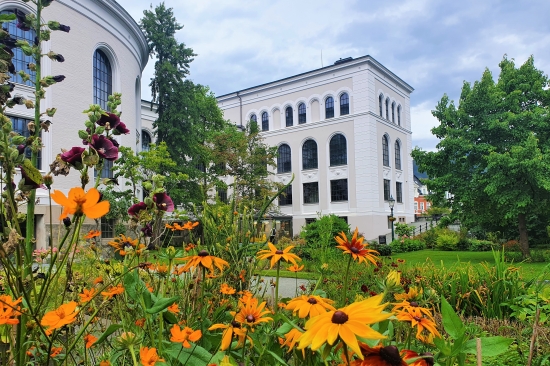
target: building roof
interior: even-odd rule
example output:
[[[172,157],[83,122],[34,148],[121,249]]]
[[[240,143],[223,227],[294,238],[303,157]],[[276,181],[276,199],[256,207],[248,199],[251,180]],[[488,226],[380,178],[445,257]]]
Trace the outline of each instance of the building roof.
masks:
[[[369,62],[386,73],[412,92],[414,88],[400,78],[368,54],[354,59],[349,57],[344,59],[337,60],[334,64],[309,71],[284,78],[250,87],[218,96],[217,98],[221,98],[239,94],[253,89],[260,88],[285,81],[295,78],[299,78],[323,71],[328,71],[328,70],[344,68],[359,63]]]

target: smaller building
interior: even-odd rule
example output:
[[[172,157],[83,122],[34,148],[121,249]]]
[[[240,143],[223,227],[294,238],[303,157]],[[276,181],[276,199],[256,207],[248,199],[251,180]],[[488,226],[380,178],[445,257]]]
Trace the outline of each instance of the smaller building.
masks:
[[[430,208],[431,204],[427,199],[428,191],[427,186],[414,174],[414,206],[415,220],[417,220]]]

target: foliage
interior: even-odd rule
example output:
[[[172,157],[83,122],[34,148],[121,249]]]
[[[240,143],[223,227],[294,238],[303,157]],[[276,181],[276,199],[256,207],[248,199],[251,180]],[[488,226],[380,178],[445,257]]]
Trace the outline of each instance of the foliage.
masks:
[[[409,225],[405,223],[396,223],[395,226],[395,233],[399,236],[397,237],[408,236],[406,237],[412,236],[414,227],[413,225]]]
[[[436,248],[439,250],[445,250],[450,251],[459,249],[458,246],[460,238],[457,233],[449,230],[439,232],[438,237],[436,241]]]
[[[470,239],[469,241],[468,239],[469,246],[469,250],[472,251],[491,251],[493,248],[493,243],[489,241],[485,240]]]
[[[390,243],[391,253],[401,253],[422,250],[427,248],[424,242],[420,240],[407,237],[402,237],[399,239],[397,239]]]
[[[495,83],[489,70],[484,71],[481,80],[472,84],[464,82],[458,108],[445,94],[433,112],[440,124],[431,131],[440,139],[437,152],[426,152],[416,148],[412,154],[420,169],[427,172],[431,179],[427,183],[429,190],[434,193],[434,204],[452,208],[451,216],[459,218],[462,224],[469,226],[478,224],[488,227],[519,227],[520,243],[524,256],[528,256],[527,214],[535,214],[548,219],[549,215],[550,183],[550,131],[549,114],[550,93],[548,77],[534,67],[534,58],[530,58],[518,69],[513,62],[505,57],[501,62],[499,79]],[[452,195],[452,199],[445,201],[446,192]]]
[[[305,258],[318,258],[322,263],[326,263],[329,256],[333,253],[332,248],[334,245],[334,237],[343,231],[349,238],[350,234],[350,229],[348,224],[341,218],[333,214],[327,215],[321,215],[320,213],[318,219],[302,228],[301,236],[306,242],[306,247],[304,250]]]
[[[370,248],[377,251],[381,257],[390,256],[392,255],[392,248],[390,245],[384,244],[377,244],[379,243],[375,241],[371,243],[370,244]]]

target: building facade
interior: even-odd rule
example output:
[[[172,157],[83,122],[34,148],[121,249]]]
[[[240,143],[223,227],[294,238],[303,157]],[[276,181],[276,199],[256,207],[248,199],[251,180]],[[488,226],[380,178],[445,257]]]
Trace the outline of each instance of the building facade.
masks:
[[[414,222],[414,189],[412,161],[410,154],[412,148],[411,133],[410,98],[413,88],[370,56],[340,60],[333,65],[217,97],[226,118],[238,125],[246,125],[249,120],[256,121],[267,144],[278,147],[277,168],[272,177],[278,182],[288,183],[294,174],[294,180],[284,196],[278,202],[281,213],[292,216],[292,224],[295,232],[319,214],[333,214],[345,218],[352,228],[356,227],[370,240],[391,230],[389,200],[395,199],[394,215],[401,222]]]
[[[82,112],[92,104],[98,104],[107,109],[107,96],[117,91],[122,93],[121,118],[131,132],[116,137],[118,144],[134,148],[137,152],[141,149],[142,123],[141,74],[149,58],[148,46],[144,35],[132,17],[114,0],[56,0],[42,12],[44,22],[56,20],[71,27],[69,33],[57,31],[51,33],[51,40],[42,43],[43,49],[63,55],[65,63],[54,62],[47,57],[42,58],[42,75],[64,75],[67,79],[48,88],[41,106],[43,111],[54,106],[57,110],[48,132],[43,132],[43,148],[40,154],[39,169],[45,174],[49,169],[49,165],[62,150],[77,146],[83,146],[77,130],[85,130],[84,123],[87,118]],[[38,204],[36,208],[36,233],[37,247],[45,247],[49,220],[48,193],[45,189],[37,189]],[[15,127],[20,134],[28,134],[27,123],[34,118],[34,110],[18,106],[7,111]],[[53,188],[67,193],[71,187],[80,186],[79,172],[72,171],[67,177],[55,177]],[[24,82],[15,74],[11,80],[16,86],[12,95],[34,100],[34,86],[29,82]],[[17,9],[25,13],[33,13],[35,9],[24,1],[0,0],[0,12],[13,12]],[[23,31],[17,28],[14,21],[7,26],[12,36],[34,42],[34,31]],[[13,60],[17,72],[21,69],[29,72],[26,66],[31,60],[18,49],[14,49],[15,55]],[[97,174],[109,178],[112,174],[108,163],[102,172],[90,172],[91,180]],[[53,222],[57,225],[61,208],[57,205],[53,210]],[[143,120],[148,123],[149,117],[145,116]]]

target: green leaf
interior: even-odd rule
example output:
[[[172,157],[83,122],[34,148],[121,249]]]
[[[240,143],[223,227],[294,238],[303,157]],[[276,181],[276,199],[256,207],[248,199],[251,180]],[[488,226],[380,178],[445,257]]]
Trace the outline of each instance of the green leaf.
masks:
[[[481,338],[482,357],[492,357],[497,356],[507,351],[509,347],[513,340],[512,339],[500,336],[496,336],[494,337],[485,337]],[[465,353],[476,354],[477,352],[476,339],[471,339],[465,343],[464,351]]]
[[[436,337],[435,339],[434,337],[434,342],[435,346],[439,349],[442,355],[446,356],[450,356],[451,352],[451,348],[447,342],[442,338],[440,337]]]
[[[96,345],[101,343],[106,340],[108,336],[109,336],[116,331],[121,328],[122,328],[122,325],[118,324],[111,324],[107,329],[97,340],[94,344]]]
[[[442,319],[443,324],[445,331],[449,334],[452,339],[458,339],[465,334],[465,328],[462,322],[446,299],[442,297],[441,309]]]
[[[32,162],[28,159],[23,160],[23,164],[22,168],[25,172],[29,179],[31,179],[34,183],[38,184],[42,183],[42,176],[40,172],[37,168],[33,166]]]
[[[285,360],[284,360],[277,355],[277,354],[270,350],[267,350],[268,353],[277,360],[280,364],[281,365],[288,365]]]
[[[178,321],[174,314],[169,311],[167,312],[165,312],[162,314],[165,321],[170,324],[177,324],[178,322]]]
[[[150,314],[155,314],[160,312],[164,310],[175,302],[179,299],[179,295],[174,297],[168,298],[161,298],[157,301],[155,303],[153,307],[146,309],[146,312]]]
[[[173,343],[169,346],[167,346],[165,350],[167,355],[169,355],[172,359],[177,360],[182,364],[197,366],[207,366],[212,356],[210,353],[203,348],[197,345],[192,344],[190,348],[184,348],[181,343]]]

